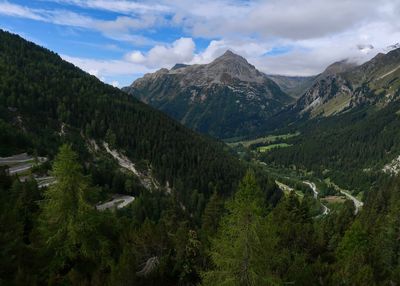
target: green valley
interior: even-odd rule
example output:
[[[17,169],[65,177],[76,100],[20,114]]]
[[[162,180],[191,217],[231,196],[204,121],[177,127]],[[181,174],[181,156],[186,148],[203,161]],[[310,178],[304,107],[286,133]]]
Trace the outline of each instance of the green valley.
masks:
[[[0,285],[127,286],[261,286],[286,285],[400,286],[400,44],[390,44],[400,33],[396,20],[400,6],[392,1],[308,1],[296,6],[286,1],[120,1],[18,1],[8,0],[0,3]]]

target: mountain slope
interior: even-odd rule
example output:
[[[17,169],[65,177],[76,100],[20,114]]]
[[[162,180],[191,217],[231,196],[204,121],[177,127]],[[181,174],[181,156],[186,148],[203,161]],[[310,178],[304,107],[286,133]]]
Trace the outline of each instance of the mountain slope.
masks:
[[[308,112],[312,117],[320,115],[324,116],[328,116],[348,110],[366,103],[373,104],[381,107],[393,101],[398,99],[400,83],[400,49],[396,49],[386,54],[379,54],[369,61],[359,66],[345,61],[335,63],[327,68],[322,74],[318,76],[314,83],[303,95],[296,104],[294,109],[300,113],[304,113]]]
[[[300,131],[301,135],[289,141],[290,147],[279,150],[273,150],[263,156],[266,162],[288,167],[294,165],[298,168],[313,171],[318,177],[329,178],[349,189],[355,189],[359,191],[367,191],[373,187],[377,180],[389,174],[397,173],[400,150],[400,100],[400,48],[385,54],[379,54],[371,60],[359,66],[355,66],[344,62],[339,62],[328,68],[326,72],[320,75],[310,89],[299,99],[295,105],[281,113],[273,120],[279,128],[285,123],[291,128],[290,132]]]
[[[162,69],[152,74],[148,74],[134,82],[131,86],[124,89],[128,93],[175,118],[185,125],[195,130],[220,138],[236,137],[252,133],[267,123],[267,119],[272,115],[280,111],[287,104],[293,100],[281,90],[278,85],[250,64],[243,58],[229,51],[223,55],[207,65],[178,65],[170,70]]]
[[[278,84],[281,89],[286,93],[296,99],[300,97],[312,84],[317,76],[292,76],[274,75],[270,74],[272,75],[267,75],[268,77]]]
[[[3,130],[15,130],[15,133],[23,133],[28,140],[25,147],[42,154],[53,156],[61,143],[66,142],[74,144],[74,148],[79,150],[82,161],[91,157],[92,151],[100,148],[105,155],[104,141],[131,160],[150,169],[162,186],[172,186],[179,185],[187,191],[195,189],[204,193],[211,192],[213,187],[218,187],[219,191],[230,192],[242,172],[242,168],[238,161],[224,151],[224,146],[194,133],[161,113],[149,107],[117,89],[103,83],[69,63],[62,60],[58,55],[9,33],[0,31],[0,122]],[[5,145],[15,139],[6,138],[0,145]],[[0,150],[7,151],[9,146],[2,146]],[[21,151],[24,146],[18,146]]]

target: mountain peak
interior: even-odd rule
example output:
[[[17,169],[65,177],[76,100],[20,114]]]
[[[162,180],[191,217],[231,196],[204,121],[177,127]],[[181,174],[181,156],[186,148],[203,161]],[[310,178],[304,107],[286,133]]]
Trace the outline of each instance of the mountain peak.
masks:
[[[235,53],[228,49],[219,57],[214,60],[238,60],[245,61],[247,64],[247,60],[241,56]]]
[[[226,52],[209,64],[207,66],[211,68],[222,67],[229,70],[234,70],[239,66],[246,69],[254,69],[255,71],[255,67],[249,63],[248,62],[245,58],[235,53],[228,49]]]
[[[229,49],[227,50],[226,50],[222,56],[237,56],[237,54],[236,54]]]
[[[178,63],[174,65],[171,69],[172,70],[180,69],[181,68],[188,67],[189,65],[181,63]]]

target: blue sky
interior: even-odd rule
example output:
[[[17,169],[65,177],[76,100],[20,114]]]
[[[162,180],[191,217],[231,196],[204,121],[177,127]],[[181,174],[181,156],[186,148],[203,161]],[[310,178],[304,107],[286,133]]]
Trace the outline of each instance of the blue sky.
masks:
[[[208,63],[229,49],[245,57],[260,70],[267,73],[294,75],[310,75],[320,73],[329,63],[347,58],[359,62],[366,61],[378,52],[387,51],[387,47],[400,41],[400,26],[398,19],[400,12],[400,0],[310,0],[306,1],[290,0],[247,1],[241,0],[200,0],[194,1],[182,0],[138,1],[116,0],[0,0],[0,27],[23,37],[58,53],[64,58],[106,82],[118,86],[125,86],[145,73],[154,71],[163,67],[169,68],[178,62],[193,64]]]

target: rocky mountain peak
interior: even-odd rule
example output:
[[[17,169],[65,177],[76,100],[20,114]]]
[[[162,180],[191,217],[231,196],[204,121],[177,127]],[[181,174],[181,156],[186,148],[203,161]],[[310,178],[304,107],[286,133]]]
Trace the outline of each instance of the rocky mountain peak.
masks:
[[[282,110],[284,106],[294,100],[283,92],[278,85],[263,73],[259,71],[243,57],[228,50],[209,64],[198,64],[188,65],[178,64],[166,72],[165,70],[161,70],[137,80],[129,87],[124,90],[144,102],[165,112],[172,117],[189,127],[201,132],[221,138],[227,138],[244,134],[252,130],[261,129],[268,118]]]
[[[229,49],[228,50],[227,49],[223,55],[224,56],[238,56]]]
[[[251,65],[250,65],[245,58],[239,55],[234,53],[230,50],[227,50],[224,54],[217,58],[212,62],[208,65],[212,66],[217,65],[238,64],[245,65],[249,65],[253,68],[255,67]]]
[[[212,62],[204,66],[204,70],[207,77],[215,79],[214,82],[219,82],[222,77],[225,78],[227,76],[231,78],[235,78],[247,82],[256,82],[260,83],[265,82],[266,78],[264,74],[260,72],[243,57],[234,53],[230,50],[227,50],[224,54],[217,58]]]
[[[188,65],[189,67],[189,65],[181,63],[178,63],[174,65],[171,69],[172,70],[174,70],[187,67]]]
[[[226,50],[224,54],[219,57],[219,59],[236,60],[245,60],[247,62],[243,57],[237,54],[236,54],[230,50],[228,50],[230,49]]]

